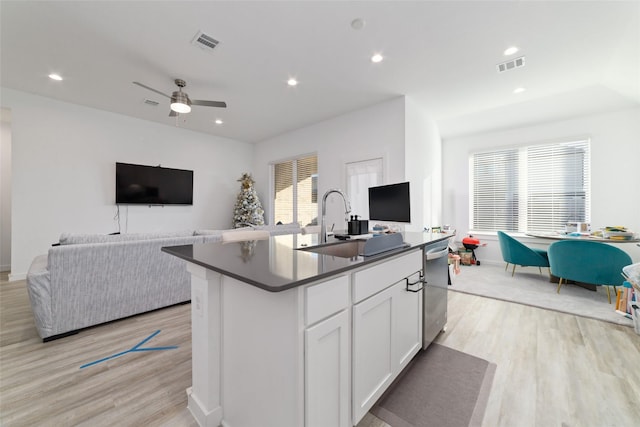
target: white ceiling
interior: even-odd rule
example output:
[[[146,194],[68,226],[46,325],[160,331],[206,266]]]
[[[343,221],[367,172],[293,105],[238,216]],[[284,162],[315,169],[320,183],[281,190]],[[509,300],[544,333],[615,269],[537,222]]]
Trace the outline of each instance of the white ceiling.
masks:
[[[0,1],[1,26],[1,85],[6,87],[121,114],[253,143],[400,95],[410,96],[437,121],[444,138],[468,133],[505,128],[640,105],[640,1],[257,1]],[[186,91],[192,99],[227,101],[228,109],[194,106],[191,113],[170,119],[168,99],[132,84],[136,80],[170,95],[177,77],[187,81]],[[507,59],[502,50],[512,45],[519,46],[527,66],[501,74],[496,73],[496,64]],[[199,29],[221,42],[211,53],[190,44]],[[349,24],[355,18],[365,19],[366,26],[357,32]],[[368,60],[374,52],[382,52],[386,59],[378,65]],[[290,75],[301,81],[296,88],[285,84]],[[57,83],[46,76],[55,71],[65,79]],[[144,104],[145,98],[161,102],[156,108]],[[528,90],[514,96],[512,90],[521,85]],[[216,117],[226,122],[222,125],[213,124]]]

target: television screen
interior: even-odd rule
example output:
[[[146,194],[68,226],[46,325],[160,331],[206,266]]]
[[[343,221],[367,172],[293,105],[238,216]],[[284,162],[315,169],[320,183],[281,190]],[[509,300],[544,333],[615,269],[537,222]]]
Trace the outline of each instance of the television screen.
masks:
[[[369,219],[373,220],[409,223],[411,221],[410,212],[410,205],[409,182],[373,187],[369,187]]]
[[[170,204],[193,205],[193,171],[122,163],[116,163],[116,204],[158,204],[162,205]]]

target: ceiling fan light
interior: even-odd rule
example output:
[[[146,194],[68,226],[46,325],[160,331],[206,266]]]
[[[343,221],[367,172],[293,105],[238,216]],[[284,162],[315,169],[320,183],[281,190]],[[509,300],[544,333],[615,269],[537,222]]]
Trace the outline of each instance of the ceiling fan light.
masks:
[[[185,114],[183,113],[188,113],[191,111],[191,107],[188,105],[183,103],[177,102],[173,102],[175,103],[171,103],[171,108],[174,112]]]
[[[187,95],[180,91],[173,92],[171,99],[171,109],[176,112],[184,114],[185,113],[190,113],[191,109],[190,105],[191,103]]]

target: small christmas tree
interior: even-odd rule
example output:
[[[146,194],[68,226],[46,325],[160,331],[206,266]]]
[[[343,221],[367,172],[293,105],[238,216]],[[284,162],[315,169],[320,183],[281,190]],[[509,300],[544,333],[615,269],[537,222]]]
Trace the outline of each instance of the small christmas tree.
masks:
[[[264,211],[255,189],[253,186],[254,181],[249,173],[243,173],[241,177],[238,181],[241,182],[241,190],[237,197],[236,203],[234,208],[233,223],[233,228],[238,228],[243,227],[249,224],[254,225],[264,225]]]

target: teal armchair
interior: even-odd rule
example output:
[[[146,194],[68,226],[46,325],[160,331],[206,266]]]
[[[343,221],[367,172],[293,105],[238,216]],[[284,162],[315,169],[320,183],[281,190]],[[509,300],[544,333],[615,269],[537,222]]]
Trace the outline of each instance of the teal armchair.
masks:
[[[513,264],[512,277],[515,272],[516,265],[527,266],[538,266],[541,274],[542,274],[541,267],[548,267],[550,266],[547,252],[541,249],[534,248],[530,248],[504,232],[498,231],[497,233],[503,258],[506,263],[505,270],[508,268],[509,264]]]
[[[557,290],[558,294],[564,281],[571,280],[579,282],[601,286],[606,286],[609,303],[611,303],[609,287],[621,286],[623,283],[622,268],[633,263],[630,256],[623,250],[605,243],[581,240],[563,240],[551,244],[548,249],[551,273],[560,278]]]

